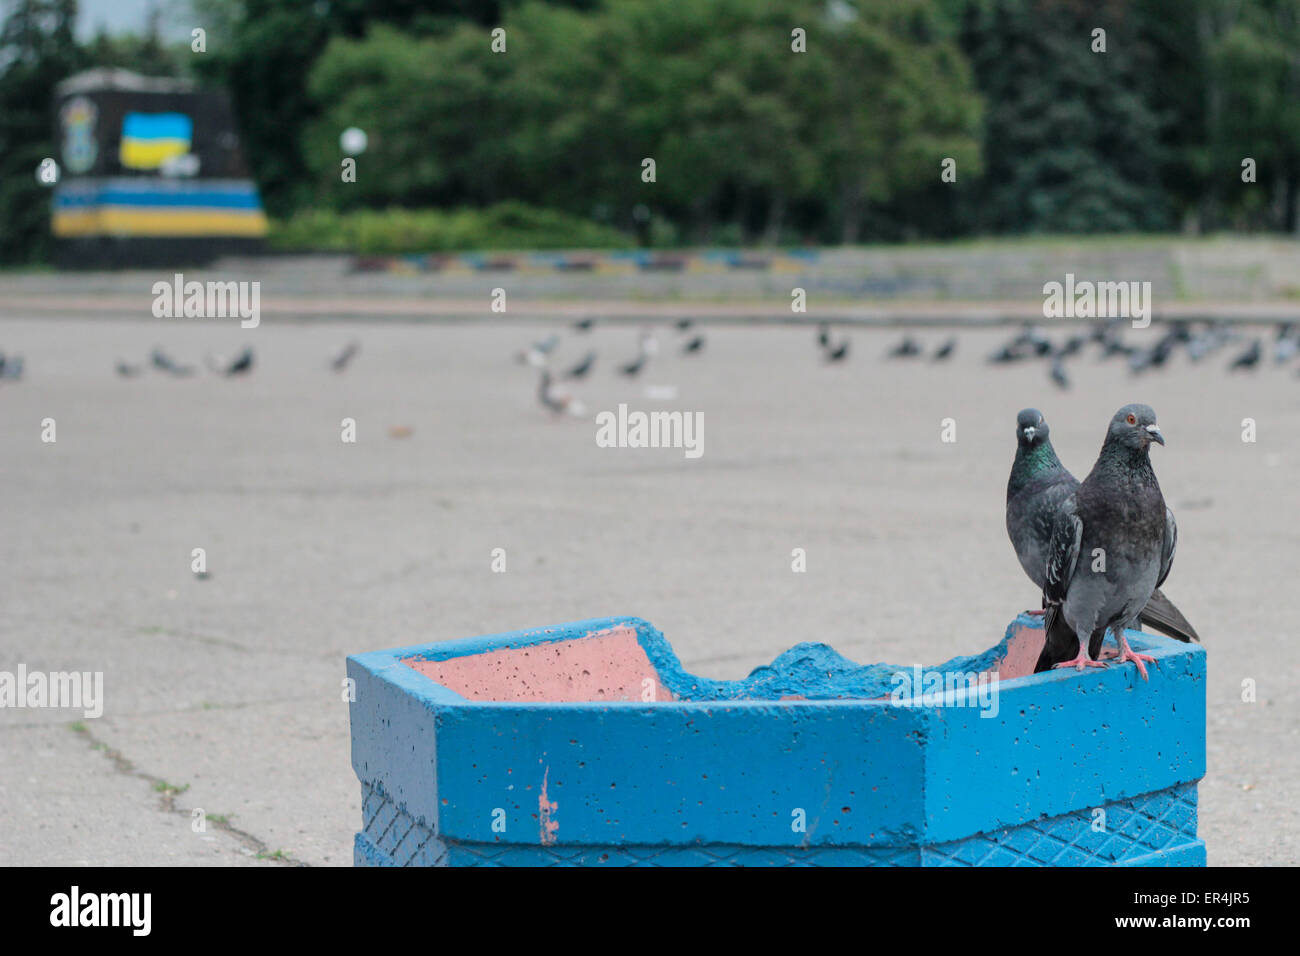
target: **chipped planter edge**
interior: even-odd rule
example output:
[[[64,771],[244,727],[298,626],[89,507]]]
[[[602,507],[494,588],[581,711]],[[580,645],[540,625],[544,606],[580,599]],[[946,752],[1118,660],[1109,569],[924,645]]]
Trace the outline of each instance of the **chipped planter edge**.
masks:
[[[1158,635],[1128,632],[1132,646],[1157,658],[1146,683],[1131,666],[1008,677],[995,683],[996,714],[960,692],[948,702],[903,706],[888,698],[897,674],[914,668],[853,664],[824,645],[800,644],[741,681],[715,681],[687,674],[663,634],[638,617],[608,617],[555,626],[354,655],[346,663],[356,691],[351,711],[352,765],[363,787],[363,828],[355,840],[357,865],[818,863],[860,865],[1006,864],[1105,865],[1205,865],[1205,845],[1196,835],[1196,783],[1205,773],[1205,652]],[[1022,672],[1042,641],[1041,620],[1021,614],[994,648],[927,669],[927,673]],[[576,667],[573,649],[620,642],[624,657],[633,638],[642,660],[610,665],[619,686],[602,687],[598,666],[555,676]],[[471,699],[503,692],[549,699]],[[606,699],[554,699],[555,691],[590,697],[594,689]],[[443,675],[461,694],[416,668]]]

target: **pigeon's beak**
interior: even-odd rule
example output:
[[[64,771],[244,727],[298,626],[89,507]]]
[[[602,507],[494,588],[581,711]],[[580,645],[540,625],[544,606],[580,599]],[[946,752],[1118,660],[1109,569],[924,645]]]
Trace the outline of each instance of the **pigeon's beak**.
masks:
[[[1150,440],[1157,442],[1163,446],[1165,444],[1165,440],[1157,424],[1147,425],[1146,429],[1150,436]]]
[[[1026,439],[1031,442],[1034,440],[1036,433],[1036,428],[1033,426],[1028,426],[1023,429],[1023,433]]]

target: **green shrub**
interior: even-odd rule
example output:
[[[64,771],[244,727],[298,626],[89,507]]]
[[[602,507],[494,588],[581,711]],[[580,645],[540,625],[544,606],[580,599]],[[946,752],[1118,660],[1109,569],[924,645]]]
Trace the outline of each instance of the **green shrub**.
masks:
[[[615,229],[557,211],[529,206],[518,202],[509,202],[482,209],[464,208],[453,210],[397,208],[343,212],[327,209],[301,211],[288,220],[271,222],[269,246],[280,251],[324,251],[374,255],[391,254],[502,250],[586,248],[591,249],[626,248],[636,245],[634,237]]]

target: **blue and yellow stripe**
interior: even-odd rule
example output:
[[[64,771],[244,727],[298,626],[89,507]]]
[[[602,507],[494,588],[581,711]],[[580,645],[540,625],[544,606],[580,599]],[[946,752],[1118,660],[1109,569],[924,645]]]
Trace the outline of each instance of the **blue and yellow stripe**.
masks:
[[[101,235],[131,237],[265,237],[268,226],[255,185],[249,180],[167,180],[123,179],[65,181],[55,193],[51,230],[58,237],[81,237]]]

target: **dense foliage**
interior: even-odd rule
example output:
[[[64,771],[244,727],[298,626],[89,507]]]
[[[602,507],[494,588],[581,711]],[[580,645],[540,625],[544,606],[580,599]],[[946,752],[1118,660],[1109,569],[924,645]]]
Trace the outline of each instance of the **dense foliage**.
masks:
[[[377,0],[193,0],[196,21],[209,31],[204,55],[150,36],[75,43],[69,26],[76,0],[12,0],[0,36],[0,260],[37,261],[45,251],[48,196],[33,177],[40,158],[53,154],[49,93],[55,80],[87,65],[119,65],[150,73],[185,71],[232,93],[247,153],[282,243],[299,234],[334,249],[363,232],[371,248],[404,244],[381,236],[385,216],[407,237],[418,220],[430,235],[478,237],[491,215],[452,229],[450,210],[498,207],[553,211],[557,241],[593,226],[592,244],[605,245],[613,228],[642,243],[851,242],[992,234],[1248,229],[1298,232],[1300,209],[1300,0]],[[359,125],[370,137],[353,182],[342,181],[339,132]],[[399,221],[392,208],[449,212]],[[940,181],[943,160],[955,160],[956,182]],[[491,30],[504,28],[506,51],[493,52]],[[1255,160],[1257,182],[1242,182],[1244,160]],[[646,158],[655,160],[655,182],[642,181]],[[806,53],[793,50],[795,29],[805,32]]]

